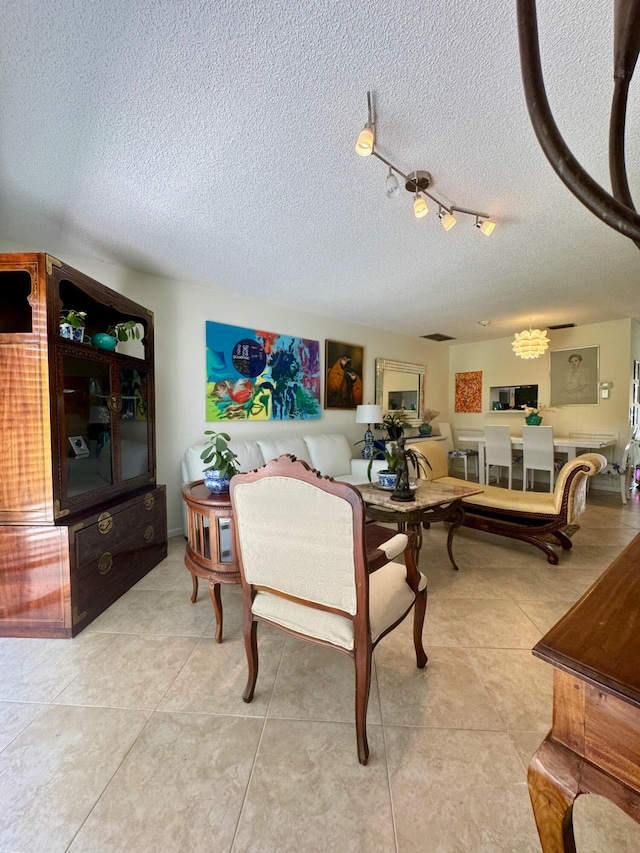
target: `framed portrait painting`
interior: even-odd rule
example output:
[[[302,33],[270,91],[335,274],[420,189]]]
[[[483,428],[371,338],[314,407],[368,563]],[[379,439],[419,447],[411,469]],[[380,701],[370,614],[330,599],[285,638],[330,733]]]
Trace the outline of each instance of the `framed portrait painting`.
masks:
[[[330,340],[325,340],[325,409],[356,409],[357,405],[361,405],[363,401],[363,369],[364,347]]]
[[[589,405],[597,405],[599,401],[599,349],[598,345],[554,351],[550,352],[550,406]]]

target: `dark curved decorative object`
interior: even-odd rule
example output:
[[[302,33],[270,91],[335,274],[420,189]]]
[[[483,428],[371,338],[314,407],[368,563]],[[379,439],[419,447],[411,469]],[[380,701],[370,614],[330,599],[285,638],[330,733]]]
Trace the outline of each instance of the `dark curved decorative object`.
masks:
[[[640,0],[614,0],[614,89],[610,120],[609,149],[609,164],[613,196],[601,187],[584,169],[570,151],[561,135],[552,115],[546,94],[541,66],[535,0],[516,0],[522,77],[529,115],[540,146],[557,174],[573,194],[593,213],[608,225],[634,241],[640,249],[640,219],[632,200],[627,179],[625,159],[625,128],[628,91],[640,50]]]

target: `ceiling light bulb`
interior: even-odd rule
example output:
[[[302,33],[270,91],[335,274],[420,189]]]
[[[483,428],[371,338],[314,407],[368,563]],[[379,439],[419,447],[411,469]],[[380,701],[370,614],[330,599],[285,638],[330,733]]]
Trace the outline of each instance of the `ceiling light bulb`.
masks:
[[[421,196],[416,193],[414,201],[414,214],[416,218],[421,218],[428,214],[428,206],[426,200]]]
[[[374,145],[375,138],[373,126],[367,122],[359,134],[355,147],[356,152],[361,156],[367,156],[372,154]]]
[[[442,225],[445,231],[449,231],[457,222],[457,218],[451,213],[443,210],[439,215],[441,220]]]
[[[396,177],[391,168],[389,168],[389,172],[386,181],[386,194],[388,198],[394,198],[398,196],[400,192],[400,188]]]
[[[495,223],[489,220],[480,221],[478,217],[476,220],[476,225],[485,236],[490,236],[493,231],[495,227]]]

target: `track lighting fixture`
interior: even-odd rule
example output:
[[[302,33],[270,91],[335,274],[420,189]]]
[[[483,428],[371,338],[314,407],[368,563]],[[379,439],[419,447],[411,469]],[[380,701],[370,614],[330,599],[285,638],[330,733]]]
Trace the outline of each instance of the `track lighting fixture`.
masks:
[[[367,120],[357,139],[355,150],[361,156],[372,155],[385,164],[389,170],[386,181],[386,194],[388,198],[396,198],[400,191],[397,175],[405,181],[405,189],[414,196],[413,206],[415,218],[422,218],[428,214],[427,198],[436,203],[439,210],[438,215],[445,230],[449,231],[458,221],[453,212],[475,217],[475,224],[484,235],[489,236],[495,228],[495,222],[491,221],[488,214],[454,205],[447,205],[433,195],[430,190],[432,179],[429,172],[418,170],[407,175],[394,165],[377,151],[375,145],[376,140],[375,117],[372,107],[371,93],[367,91],[367,101],[368,113]]]

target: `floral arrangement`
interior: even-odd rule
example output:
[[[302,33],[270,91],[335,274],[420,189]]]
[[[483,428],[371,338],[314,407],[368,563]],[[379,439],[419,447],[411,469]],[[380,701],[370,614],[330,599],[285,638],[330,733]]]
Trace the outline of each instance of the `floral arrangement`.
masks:
[[[524,405],[524,413],[526,417],[532,414],[539,414],[545,411],[552,412],[554,410],[547,406],[531,407]]]
[[[84,328],[85,324],[86,312],[82,311],[77,311],[70,309],[65,309],[60,312],[60,323],[67,323],[75,328]]]
[[[441,413],[439,411],[428,408],[424,410],[422,418],[422,422],[427,424],[437,417]]]

